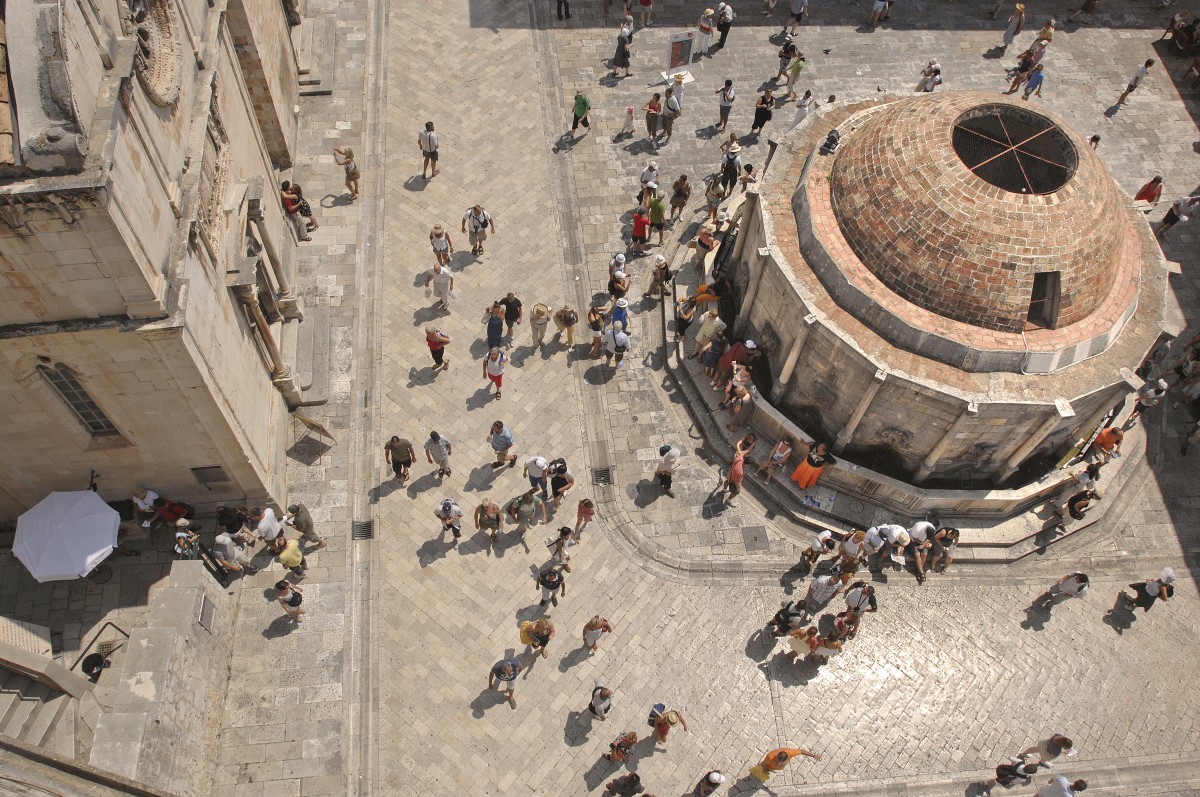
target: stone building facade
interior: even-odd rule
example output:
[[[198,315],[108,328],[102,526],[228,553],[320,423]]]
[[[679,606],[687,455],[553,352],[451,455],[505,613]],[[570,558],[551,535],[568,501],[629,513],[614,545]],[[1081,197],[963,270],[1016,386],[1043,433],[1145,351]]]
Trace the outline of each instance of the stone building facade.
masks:
[[[276,194],[277,170],[291,166],[295,134],[296,66],[283,2],[239,0],[8,0],[4,21],[12,123],[0,141],[0,496],[0,521],[11,520],[50,491],[86,487],[90,468],[99,474],[102,494],[118,499],[142,484],[182,501],[280,498],[289,409],[306,401],[287,349],[304,314],[292,286],[296,240]]]
[[[1153,235],[1099,160],[1062,121],[987,95],[949,92],[909,99],[868,102],[812,117],[778,148],[757,198],[744,217],[736,253],[735,285],[740,305],[737,330],[762,344],[768,356],[767,390],[771,403],[791,417],[810,437],[827,441],[850,462],[919,485],[978,488],[1009,483],[1023,469],[1052,461],[1090,433],[1140,382],[1131,372],[1160,338],[1167,273]],[[996,108],[1018,140],[985,152],[980,162],[1008,153],[1016,174],[972,171],[972,151],[955,149],[956,128]],[[1023,159],[1025,141],[1038,138],[1038,125],[1054,128],[1055,140],[1033,156],[1067,167],[1041,182]],[[842,138],[833,153],[821,146],[835,127]],[[1035,177],[1033,183],[1006,183],[1025,173]]]

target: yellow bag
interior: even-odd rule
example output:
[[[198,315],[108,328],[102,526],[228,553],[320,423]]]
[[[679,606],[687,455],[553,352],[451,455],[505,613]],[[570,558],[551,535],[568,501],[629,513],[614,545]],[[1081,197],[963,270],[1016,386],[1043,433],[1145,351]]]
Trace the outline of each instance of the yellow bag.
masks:
[[[520,632],[520,639],[523,644],[528,645],[533,645],[533,640],[530,633],[535,624],[531,621],[522,621],[519,626]]]

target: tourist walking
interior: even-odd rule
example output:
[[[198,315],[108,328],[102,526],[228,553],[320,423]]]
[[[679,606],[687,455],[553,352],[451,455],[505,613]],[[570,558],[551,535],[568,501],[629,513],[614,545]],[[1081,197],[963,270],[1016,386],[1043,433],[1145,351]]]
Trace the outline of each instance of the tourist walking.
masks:
[[[530,320],[530,327],[533,339],[534,349],[542,347],[551,317],[549,307],[543,303],[536,303],[533,308]]]
[[[834,554],[838,548],[830,530],[822,530],[811,540],[809,546],[802,552],[802,561],[809,571],[813,570],[822,556],[826,554]]]
[[[511,708],[516,709],[515,692],[515,681],[518,675],[523,669],[523,665],[516,659],[502,659],[492,666],[489,672],[488,683],[488,690],[496,688],[504,692]]]
[[[655,740],[659,744],[666,744],[671,728],[679,725],[685,732],[689,730],[682,713],[677,710],[656,711],[652,708],[651,717]]]
[[[813,579],[810,583],[805,595],[804,602],[811,615],[815,616],[834,597],[842,591],[843,585],[841,581],[837,576],[830,574],[824,574]]]
[[[1009,756],[1008,762],[1003,762],[997,765],[994,778],[982,782],[985,794],[990,792],[990,788],[995,785],[999,785],[1005,788],[1010,788],[1017,785],[1027,786],[1032,783],[1032,778],[1040,768],[1049,768],[1050,764],[1040,763],[1028,764],[1025,755]]]
[[[563,565],[554,565],[538,573],[536,580],[537,586],[541,592],[540,606],[544,607],[549,603],[558,606],[558,597],[565,597],[565,577],[562,572],[570,568]]]
[[[590,129],[590,123],[588,119],[588,115],[591,109],[591,101],[583,91],[577,91],[574,96],[573,105],[573,119],[570,133],[573,136],[581,124],[583,126],[585,135]]]
[[[670,214],[669,223],[673,223],[675,219],[681,217],[684,209],[690,199],[691,191],[691,187],[686,175],[681,175],[672,186],[672,192],[670,200],[670,206],[671,210]]]
[[[768,88],[764,90],[763,94],[759,97],[756,103],[753,121],[750,133],[754,134],[758,133],[772,117],[773,113],[774,101],[772,90]]]
[[[432,249],[435,255],[435,260],[448,268],[450,266],[451,256],[454,251],[452,241],[449,234],[441,224],[435,224],[431,231],[429,236]]]
[[[798,756],[804,756],[820,761],[822,756],[801,748],[777,748],[768,752],[760,763],[750,768],[750,774],[762,783],[766,783],[773,774],[782,770],[789,761]]]
[[[1119,97],[1115,104],[1119,106],[1124,104],[1129,95],[1139,87],[1147,76],[1149,69],[1155,65],[1154,59],[1147,59],[1143,65],[1136,70],[1135,74],[1130,80],[1125,90]]]
[[[451,476],[450,458],[452,451],[452,446],[450,438],[435,431],[431,431],[429,438],[424,445],[428,463],[438,465],[437,477]]]
[[[1128,430],[1133,426],[1146,410],[1161,403],[1168,390],[1168,384],[1164,379],[1146,381],[1135,393],[1136,400],[1135,405],[1126,421],[1122,426],[1122,430]]]
[[[1064,735],[1056,733],[1021,752],[1021,757],[1027,757],[1036,754],[1038,758],[1038,763],[1048,763],[1062,755],[1074,756],[1076,752],[1072,740]]]
[[[1193,212],[1200,201],[1200,197],[1185,196],[1175,200],[1163,218],[1155,235],[1161,240],[1167,231],[1181,221],[1189,221],[1189,214]]]
[[[730,79],[725,79],[723,87],[716,90],[714,94],[718,95],[718,101],[719,119],[717,125],[718,131],[724,133],[726,129],[730,112],[736,98],[736,93],[733,87],[733,81]]]
[[[531,489],[510,501],[506,507],[506,511],[512,522],[516,523],[519,536],[523,538],[529,527],[537,524],[537,516],[540,512],[542,523],[548,523],[548,517],[544,502],[537,494],[536,489]]]
[[[343,148],[333,148],[333,153],[336,164],[344,168],[345,184],[350,194],[350,201],[357,200],[359,193],[359,183],[361,176],[358,168],[355,162],[353,149],[349,147]]]
[[[1012,44],[1013,40],[1022,32],[1026,21],[1024,3],[1017,3],[1013,12],[1008,19],[1007,27],[1003,35],[1002,41],[999,47],[1002,52],[1006,52],[1008,47]]]
[[[806,65],[806,61],[804,53],[798,51],[792,60],[787,72],[787,77],[785,85],[785,93],[781,99],[785,102],[796,97],[795,86],[799,77]],[[805,117],[799,117],[793,121],[793,127]],[[811,91],[807,94],[811,99]]]
[[[636,745],[638,738],[636,732],[630,731],[626,731],[618,736],[609,746],[609,752],[602,754],[604,759],[614,763],[620,763],[626,760],[629,752]]]
[[[418,136],[418,144],[423,156],[423,179],[430,179],[438,174],[439,146],[438,139],[433,121],[427,121]],[[432,165],[432,174],[425,174]]]
[[[450,343],[450,337],[437,328],[431,325],[425,327],[426,341],[434,363],[433,370],[435,374],[440,370],[449,370],[449,360],[444,355],[445,346]]]
[[[669,444],[664,444],[659,449],[660,459],[655,469],[655,479],[669,497],[675,498],[672,486],[674,472],[679,468],[681,452]]]
[[[553,320],[556,326],[557,332],[560,335],[565,332],[566,336],[566,346],[573,347],[575,342],[574,337],[575,327],[580,319],[577,310],[569,303],[564,305],[553,315]]]
[[[588,707],[588,711],[591,715],[602,721],[606,721],[612,706],[613,691],[606,686],[603,678],[595,678]]]
[[[1085,573],[1075,572],[1067,575],[1058,580],[1049,590],[1051,595],[1062,595],[1071,598],[1081,598],[1085,596],[1089,588],[1089,578]]]
[[[415,453],[410,441],[393,435],[384,447],[385,455],[385,463],[390,465],[396,478],[403,483],[409,479],[409,470],[415,459]]]
[[[754,447],[757,441],[755,434],[751,433],[746,435],[736,444],[732,462],[723,486],[723,493],[727,493],[725,500],[726,505],[734,507],[734,500],[741,492],[741,487],[745,472],[745,457]]]
[[[645,126],[648,137],[655,150],[657,150],[658,144],[658,136],[661,128],[662,110],[661,94],[656,92],[642,109],[645,113]]]
[[[1042,64],[1038,64],[1034,69],[1027,79],[1023,93],[1022,99],[1028,101],[1031,95],[1036,94],[1040,99],[1045,78]]]
[[[597,652],[599,642],[608,634],[612,631],[609,621],[599,615],[595,615],[584,625],[582,633],[583,647],[593,652]]]
[[[288,617],[298,623],[302,621],[302,617],[307,611],[302,607],[303,599],[303,588],[299,585],[293,585],[285,579],[279,581],[274,585],[277,592],[277,599]]]
[[[1148,203],[1150,207],[1142,211],[1147,212],[1158,204],[1161,199],[1163,178],[1161,175],[1156,175],[1148,182],[1140,188],[1134,198],[1135,201]]]
[[[592,333],[592,342],[589,354],[591,358],[595,359],[600,356],[601,352],[605,314],[607,307],[602,305],[593,305],[588,309],[587,324]]]
[[[582,533],[587,524],[595,519],[596,510],[594,502],[590,498],[585,498],[580,500],[577,506],[577,518],[574,530],[574,536],[577,543],[582,542]]]
[[[532,488],[540,491],[541,497],[546,500],[549,496],[547,486],[548,461],[540,455],[528,457],[524,464],[522,476],[528,479]]]
[[[468,234],[472,254],[476,255],[484,253],[484,244],[487,239],[490,230],[491,234],[495,234],[495,227],[494,220],[488,212],[477,204],[466,210],[461,225],[461,231]]]
[[[566,462],[559,460],[550,463],[549,469],[551,494],[553,501],[553,506],[556,511],[564,495],[575,486],[575,475],[570,472]]]
[[[785,34],[795,37],[798,33],[799,25],[807,18],[809,10],[809,0],[790,0],[789,7],[790,15],[788,21],[781,30],[781,35]]]
[[[427,297],[436,296],[438,300],[437,308],[443,311],[449,311],[450,301],[457,295],[454,291],[454,278],[447,267],[436,260],[426,278],[424,285]]]
[[[489,349],[502,347],[503,343],[504,321],[504,307],[498,302],[494,302],[491,306],[486,307],[482,322],[485,326],[486,345]]]
[[[635,797],[645,792],[645,787],[641,784],[640,775],[636,772],[630,772],[607,783],[603,793],[603,797]]]
[[[681,116],[682,110],[681,101],[673,85],[666,88],[661,120],[664,137],[662,143],[668,143],[672,135],[674,121]]]
[[[237,544],[228,532],[223,531],[215,536],[212,551],[213,555],[217,562],[228,571],[239,572],[245,571],[246,573],[253,574],[258,572],[258,567],[253,564],[251,558],[246,554],[243,546]]]
[[[506,296],[498,301],[504,312],[504,320],[507,327],[507,335],[509,339],[508,347],[511,348],[515,327],[523,322],[523,302],[517,297],[515,293],[510,291],[506,293]]]
[[[507,357],[499,347],[492,347],[483,363],[483,377],[495,385],[496,390],[493,399],[498,401],[501,397],[503,378],[507,361]]]
[[[665,296],[666,289],[665,285],[671,278],[671,270],[664,255],[656,255],[650,284],[646,291],[642,294],[644,298],[649,298],[656,294],[661,297]]]
[[[497,457],[492,468],[498,468],[507,464],[509,468],[514,466],[517,458],[515,454],[511,454],[511,450],[514,444],[514,438],[511,432],[502,421],[497,420],[492,425],[487,439]]]
[[[703,776],[694,789],[692,794],[696,797],[710,797],[722,785],[726,782],[727,778],[720,770],[711,770]]]
[[[1134,591],[1132,595],[1124,591],[1120,593],[1121,599],[1131,609],[1137,607],[1147,613],[1157,600],[1168,601],[1172,596],[1174,591],[1173,584],[1176,578],[1172,568],[1166,567],[1162,571],[1159,577],[1153,581],[1133,583],[1128,586]]]
[[[624,331],[624,325],[620,322],[614,322],[604,335],[606,364],[611,366],[614,355],[616,359],[616,369],[620,369],[623,364],[623,359],[631,344],[629,336]]]
[[[733,138],[726,148],[722,156],[720,171],[720,184],[722,191],[721,199],[728,197],[736,187],[739,173],[742,164],[740,153],[742,149],[736,138]]]
[[[632,39],[632,32],[628,24],[623,21],[619,27],[616,48],[611,64],[612,68],[609,74],[610,77],[618,77],[618,70],[624,70],[624,78],[632,75],[630,68],[630,46]]]
[[[555,635],[555,628],[552,622],[546,616],[534,621],[525,621],[520,624],[520,633],[521,641],[530,646],[534,652],[540,651],[543,658],[548,658],[548,645]]]
[[[716,12],[717,29],[720,34],[719,40],[715,46],[723,49],[726,43],[731,27],[736,15],[732,7],[727,2],[720,2],[717,7]]]
[[[500,507],[489,498],[484,498],[476,508],[473,515],[474,526],[477,531],[483,531],[492,543],[497,542],[499,533],[502,529],[503,517]]]
[[[250,520],[256,524],[255,534],[262,541],[276,554],[280,552],[286,543],[286,538],[283,532],[282,527],[272,508],[261,508],[255,507],[250,510]]]
[[[447,498],[442,501],[434,511],[434,515],[441,521],[441,533],[444,534],[448,529],[452,536],[452,548],[457,549],[461,535],[461,524],[463,513],[461,509],[455,501]]]
[[[294,527],[299,532],[300,538],[304,542],[316,544],[315,551],[327,546],[326,539],[315,532],[315,525],[309,511],[303,503],[293,502],[287,506],[287,513],[281,523]]]
[[[1071,783],[1065,776],[1057,775],[1050,778],[1045,786],[1038,789],[1035,797],[1071,797],[1086,790],[1088,784],[1084,779],[1078,779]]]

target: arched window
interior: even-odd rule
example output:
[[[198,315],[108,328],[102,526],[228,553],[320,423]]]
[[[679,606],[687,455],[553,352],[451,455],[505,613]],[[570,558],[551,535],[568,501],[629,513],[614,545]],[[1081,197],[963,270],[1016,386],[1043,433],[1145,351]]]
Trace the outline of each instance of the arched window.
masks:
[[[43,363],[36,366],[39,372],[93,437],[104,437],[119,436],[119,432],[111,421],[98,406],[83,386],[74,372],[66,366],[60,363],[49,365]]]

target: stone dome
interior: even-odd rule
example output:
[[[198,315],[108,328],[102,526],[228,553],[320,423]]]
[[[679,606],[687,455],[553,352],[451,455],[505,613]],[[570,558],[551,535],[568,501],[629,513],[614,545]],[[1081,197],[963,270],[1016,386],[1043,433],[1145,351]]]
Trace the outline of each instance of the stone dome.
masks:
[[[1126,229],[1122,199],[1108,171],[1079,135],[1041,107],[977,92],[950,92],[918,96],[891,103],[861,119],[855,128],[846,130],[830,174],[831,203],[838,226],[857,258],[884,285],[910,303],[938,315],[984,329],[1015,333],[1031,328],[1059,328],[1081,321],[1098,308],[1112,289],[1120,267]]]

